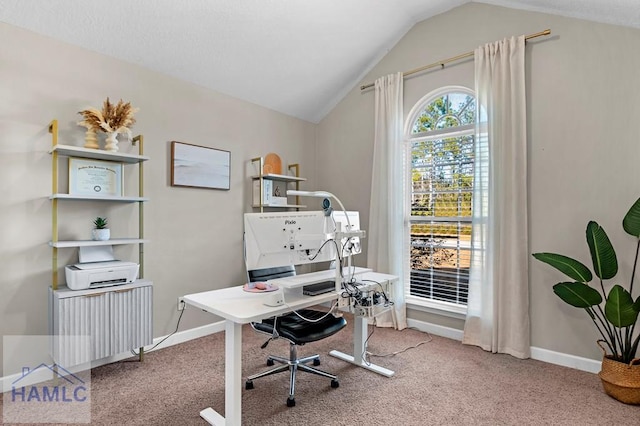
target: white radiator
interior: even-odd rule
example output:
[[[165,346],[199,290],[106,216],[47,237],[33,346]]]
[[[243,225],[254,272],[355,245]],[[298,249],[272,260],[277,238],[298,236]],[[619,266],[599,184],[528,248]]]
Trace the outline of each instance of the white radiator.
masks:
[[[52,355],[56,363],[64,367],[77,365],[125,352],[151,344],[153,339],[153,287],[151,281],[139,280],[134,283],[107,288],[76,291],[63,287],[55,291],[50,289],[50,329],[52,336]]]

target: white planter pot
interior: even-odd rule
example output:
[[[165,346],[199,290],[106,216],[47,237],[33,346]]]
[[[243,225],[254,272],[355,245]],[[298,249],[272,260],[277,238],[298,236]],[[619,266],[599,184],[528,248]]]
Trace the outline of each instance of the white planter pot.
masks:
[[[105,146],[105,150],[109,151],[116,152],[119,150],[117,137],[118,133],[116,132],[109,132],[106,139],[105,140],[106,145]]]
[[[110,229],[93,229],[92,232],[92,240],[101,241],[105,241],[110,239]]]

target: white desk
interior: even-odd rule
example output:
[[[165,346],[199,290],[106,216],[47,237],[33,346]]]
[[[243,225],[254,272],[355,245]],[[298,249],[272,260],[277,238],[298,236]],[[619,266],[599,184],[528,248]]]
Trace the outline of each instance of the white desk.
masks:
[[[336,300],[337,294],[333,292],[311,297],[302,295],[301,287],[304,283],[304,277],[310,278],[307,284],[333,278],[335,271],[322,271],[316,273],[296,275],[296,284],[292,283],[292,290],[285,290],[285,304],[277,307],[264,306],[263,302],[270,293],[251,293],[243,291],[241,286],[186,295],[184,299],[185,303],[219,316],[225,319],[225,417],[210,408],[200,411],[200,416],[212,425],[241,425],[242,360],[242,325],[318,304]],[[393,371],[377,367],[380,371],[371,368],[362,361],[366,343],[367,327],[366,318],[356,318],[354,333],[354,357],[334,350],[329,354],[388,376],[393,375]],[[395,276],[369,272],[357,278],[368,279],[380,282],[389,279],[396,280]],[[386,374],[381,370],[386,370]]]
[[[365,362],[366,346],[368,327],[368,318],[365,316],[354,315],[354,328],[353,335],[354,345],[353,349],[354,353],[351,355],[335,350],[330,351],[330,355],[359,366],[387,377],[395,375],[393,371],[372,363]],[[357,276],[359,281],[369,281],[384,284],[385,282],[392,283],[399,278],[392,275],[373,272],[368,272]]]

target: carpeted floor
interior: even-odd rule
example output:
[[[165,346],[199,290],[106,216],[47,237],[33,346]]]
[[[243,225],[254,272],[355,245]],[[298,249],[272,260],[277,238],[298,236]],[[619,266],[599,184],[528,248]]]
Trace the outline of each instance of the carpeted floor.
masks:
[[[255,380],[255,389],[243,392],[242,401],[244,425],[438,425],[640,425],[640,407],[621,404],[604,393],[597,375],[532,360],[520,360],[507,355],[489,354],[478,348],[463,345],[459,342],[408,329],[403,331],[376,328],[369,341],[369,350],[376,354],[388,354],[428,341],[418,346],[392,356],[371,358],[375,363],[395,371],[395,377],[386,378],[331,357],[327,354],[332,348],[351,353],[352,326],[348,325],[344,330],[328,339],[301,347],[299,356],[319,352],[322,357],[322,368],[339,376],[340,388],[332,389],[328,379],[300,372],[296,386],[296,407],[287,408],[288,376],[281,374]],[[129,360],[94,368],[91,377],[91,405],[92,425],[206,425],[199,415],[200,410],[210,406],[219,412],[224,412],[224,332],[148,353],[143,363]],[[288,356],[288,343],[282,340],[272,342],[264,351],[259,348],[266,338],[246,326],[243,331],[243,376],[266,369],[265,356],[270,353]]]

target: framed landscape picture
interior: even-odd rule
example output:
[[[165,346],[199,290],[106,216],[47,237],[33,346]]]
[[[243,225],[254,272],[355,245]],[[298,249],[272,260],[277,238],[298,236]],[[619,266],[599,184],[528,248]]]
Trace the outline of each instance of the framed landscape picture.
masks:
[[[230,190],[230,152],[222,150],[180,142],[172,141],[171,146],[171,186],[177,186],[192,187],[213,189]]]

